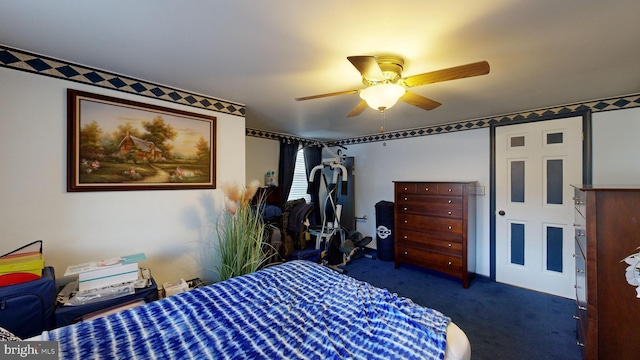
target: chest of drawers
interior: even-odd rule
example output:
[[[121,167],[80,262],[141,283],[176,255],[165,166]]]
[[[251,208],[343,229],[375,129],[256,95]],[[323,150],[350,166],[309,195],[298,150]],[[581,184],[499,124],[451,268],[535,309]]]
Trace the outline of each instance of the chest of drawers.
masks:
[[[394,182],[395,196],[394,211],[395,247],[394,264],[396,268],[404,263],[428,268],[460,279],[464,288],[469,287],[469,279],[475,270],[475,197],[474,193],[476,182],[399,182]]]
[[[583,348],[583,354],[586,359],[628,359],[637,358],[640,351],[637,326],[640,322],[640,300],[636,296],[635,287],[628,284],[625,277],[626,263],[621,261],[636,250],[640,243],[640,186],[575,185],[575,216],[576,300],[576,329],[578,345]]]

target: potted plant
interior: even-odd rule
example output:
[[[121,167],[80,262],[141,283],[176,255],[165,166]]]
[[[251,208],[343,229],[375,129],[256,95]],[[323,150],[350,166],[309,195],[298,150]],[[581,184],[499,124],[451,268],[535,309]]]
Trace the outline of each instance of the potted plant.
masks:
[[[264,230],[265,228],[261,213],[262,205],[264,201],[262,197],[257,199],[255,206],[251,206],[251,200],[255,196],[260,183],[255,179],[246,187],[237,183],[224,183],[221,188],[225,195],[225,209],[221,214],[216,226],[220,257],[220,261],[216,268],[221,281],[237,276],[248,274],[256,271],[262,266],[267,257],[265,250]]]

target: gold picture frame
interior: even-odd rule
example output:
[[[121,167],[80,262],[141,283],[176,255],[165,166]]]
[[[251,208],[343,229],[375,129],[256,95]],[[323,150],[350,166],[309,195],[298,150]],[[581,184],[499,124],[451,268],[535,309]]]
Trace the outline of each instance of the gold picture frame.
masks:
[[[76,90],[67,89],[68,122],[68,165],[67,192],[90,191],[173,190],[184,189],[214,189],[216,185],[216,140],[216,117]]]

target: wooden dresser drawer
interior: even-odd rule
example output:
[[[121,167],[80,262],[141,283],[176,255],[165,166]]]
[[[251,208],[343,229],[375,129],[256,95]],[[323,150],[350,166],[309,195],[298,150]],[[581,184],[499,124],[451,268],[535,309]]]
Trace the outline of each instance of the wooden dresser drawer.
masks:
[[[580,252],[576,248],[575,261],[575,265],[576,277],[575,281],[576,299],[577,303],[586,308],[587,294],[586,271],[586,266],[585,259]]]
[[[437,183],[420,183],[416,184],[416,194],[429,195],[437,195],[438,193],[438,187]]]
[[[396,232],[396,240],[399,244],[407,246],[418,247],[438,252],[452,254],[452,255],[461,256],[463,248],[461,238],[451,238],[428,233],[414,231],[403,229],[398,229]]]
[[[396,194],[401,193],[405,193],[412,194],[416,193],[416,184],[414,183],[405,183],[401,182],[399,183],[395,183],[395,190]]]
[[[575,228],[575,237],[576,255],[580,255],[583,259],[587,259],[586,244],[586,231],[582,228]]]
[[[586,338],[585,340],[587,317],[586,312],[580,311],[582,310],[577,309],[574,317],[576,321],[576,344],[581,348],[582,358],[585,358],[585,348]]]
[[[574,225],[575,227],[579,227],[583,229],[586,229],[586,221],[585,217],[581,214],[579,208],[578,210],[577,205],[574,212]]]
[[[462,236],[463,232],[463,219],[454,219],[408,214],[398,213],[396,216],[397,219],[396,230],[403,229],[415,230],[428,232],[432,232],[448,236]]]
[[[582,213],[579,211],[584,211],[585,209],[580,210],[577,204],[574,208],[574,224],[573,224],[576,230],[580,229],[584,235],[587,226],[586,219]]]
[[[463,198],[458,196],[437,196],[433,195],[427,196],[416,194],[412,194],[405,193],[396,195],[396,201],[399,205],[420,203],[421,204],[427,204],[430,206],[437,206],[448,207],[463,208]]]
[[[445,254],[407,246],[397,245],[398,252],[395,256],[399,256],[404,263],[410,263],[419,266],[423,266],[455,276],[460,278],[462,270],[462,258],[457,256]]]
[[[437,189],[437,193],[440,195],[444,195],[459,196],[463,195],[464,186],[463,184],[449,183],[439,183]]]
[[[584,223],[586,216],[586,193],[578,189],[574,189],[574,195],[573,199],[576,212],[576,223]]]
[[[463,215],[463,209],[459,207],[455,207],[447,204],[439,205],[434,205],[430,203],[408,202],[406,203],[398,204],[396,208],[398,209],[399,213],[412,214],[421,214],[430,216],[434,216],[452,218],[460,219]]]

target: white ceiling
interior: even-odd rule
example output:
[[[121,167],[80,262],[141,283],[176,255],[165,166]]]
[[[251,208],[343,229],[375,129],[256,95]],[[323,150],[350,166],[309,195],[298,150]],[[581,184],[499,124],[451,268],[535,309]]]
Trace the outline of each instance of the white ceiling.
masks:
[[[635,93],[640,91],[640,1],[636,0],[479,0],[475,1],[435,0],[349,0],[250,0],[184,1],[130,0],[95,1],[1,0],[0,5],[0,43],[5,45],[246,105],[246,127],[323,140],[349,138],[378,132],[383,119],[380,113],[370,108],[355,118],[345,117],[360,100],[357,94],[295,102],[296,97],[363,88],[360,75],[345,57],[352,55],[398,54],[405,59],[404,76],[486,60],[492,68],[488,75],[414,87],[411,91],[443,103],[440,107],[428,112],[401,102],[386,112],[385,129],[391,131],[455,122]]]

